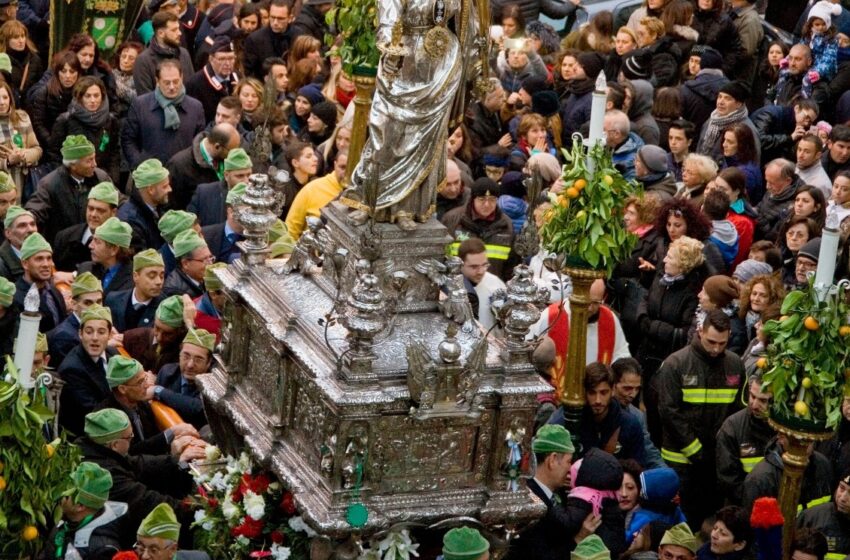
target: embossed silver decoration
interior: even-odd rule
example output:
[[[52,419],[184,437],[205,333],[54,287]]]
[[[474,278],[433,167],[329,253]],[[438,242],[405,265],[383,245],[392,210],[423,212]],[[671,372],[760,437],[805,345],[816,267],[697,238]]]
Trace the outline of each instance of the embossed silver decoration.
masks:
[[[283,268],[283,273],[289,273],[298,269],[304,275],[311,275],[317,273],[322,264],[324,252],[321,233],[323,228],[323,224],[320,218],[309,216],[305,219],[307,227],[295,245],[292,253]]]
[[[385,329],[388,323],[386,314],[387,304],[378,276],[372,273],[371,265],[368,261],[361,259],[356,264],[358,277],[343,307],[340,322],[348,331],[349,348],[347,352],[347,366],[359,373],[368,371],[371,367],[374,356],[372,348],[372,343],[375,337]]]
[[[514,275],[508,282],[505,290],[497,290],[492,296],[492,308],[506,335],[506,359],[511,366],[524,366],[531,367],[530,356],[530,344],[526,339],[530,329],[540,318],[541,310],[545,308],[548,303],[550,294],[548,289],[538,286],[535,282],[531,270],[525,265],[519,265],[514,270]]]
[[[268,233],[277,219],[284,201],[282,190],[273,188],[273,184],[279,185],[289,179],[287,172],[270,167],[269,174],[253,174],[249,177],[245,192],[239,201],[233,207],[236,221],[243,227],[244,240],[240,242],[244,254],[251,254],[264,251],[268,246]],[[270,179],[270,175],[275,179]]]
[[[448,257],[446,264],[434,259],[424,259],[415,265],[415,270],[427,276],[435,285],[445,288],[448,297],[439,301],[439,307],[445,317],[463,326],[465,332],[472,332],[474,318],[473,311],[468,297],[463,275],[461,271],[462,261],[458,256]]]

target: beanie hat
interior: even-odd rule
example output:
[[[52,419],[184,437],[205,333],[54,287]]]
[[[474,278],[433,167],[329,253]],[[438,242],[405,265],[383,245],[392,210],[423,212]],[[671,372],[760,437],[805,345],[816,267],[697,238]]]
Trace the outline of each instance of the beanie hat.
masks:
[[[538,429],[537,433],[532,442],[532,451],[535,453],[575,453],[575,448],[570,433],[565,427],[557,424],[547,424]]]
[[[84,434],[96,443],[103,444],[116,440],[130,425],[129,419],[126,413],[120,410],[112,408],[106,408],[85,415]]]
[[[321,120],[329,129],[333,129],[336,126],[338,113],[336,105],[330,102],[323,101],[312,106],[311,113]]]
[[[112,325],[113,322],[110,308],[97,304],[93,304],[82,311],[79,318],[81,328],[86,323],[93,320],[103,320]]]
[[[536,113],[548,118],[558,113],[560,109],[558,94],[551,90],[544,90],[534,93],[532,96],[532,112]]]
[[[196,214],[190,212],[179,210],[169,210],[158,220],[158,228],[163,238],[169,245],[173,244],[175,238],[178,234],[191,228],[197,220]]]
[[[109,471],[92,462],[86,461],[79,464],[71,475],[75,490],[73,501],[77,504],[96,510],[101,509],[109,497],[109,493],[113,483],[112,477]]]
[[[817,237],[808,241],[798,252],[798,256],[804,256],[812,260],[817,263],[819,260],[819,255],[821,243],[821,238]]]
[[[125,383],[130,380],[144,369],[141,363],[132,358],[126,358],[120,355],[114,355],[109,360],[107,366],[106,377],[110,390]]]
[[[610,560],[611,556],[610,552],[605,545],[601,538],[598,535],[592,534],[582,540],[570,554],[570,560]]]
[[[119,204],[119,193],[116,187],[111,182],[105,181],[94,186],[89,192],[87,199],[90,200],[95,200],[106,203],[112,206],[117,207]]]
[[[0,53],[0,71],[7,73],[12,73],[12,64],[10,56],[6,53]]]
[[[133,256],[133,271],[136,272],[147,267],[157,266],[164,267],[164,261],[160,253],[153,249],[147,249]]]
[[[683,522],[674,526],[665,533],[661,541],[660,545],[674,545],[682,547],[688,550],[692,553],[696,553],[697,547],[696,539],[687,524]]]
[[[510,171],[505,173],[500,182],[501,184],[501,194],[510,196],[521,199],[526,196],[526,189],[524,183],[523,185],[524,178],[523,174],[517,171]]]
[[[713,275],[704,281],[703,288],[711,300],[720,308],[726,307],[739,297],[737,285],[733,279],[724,275]]]
[[[240,202],[246,191],[247,187],[246,183],[239,183],[227,192],[225,200],[225,204],[228,206],[232,206]]]
[[[180,258],[189,254],[196,249],[207,246],[206,242],[200,236],[194,229],[188,229],[181,232],[174,238],[173,247],[173,251],[176,258]]]
[[[222,262],[217,262],[206,267],[204,275],[204,285],[207,291],[215,291],[223,289],[223,284],[215,273],[216,270],[219,270],[227,267],[227,264]]]
[[[583,52],[577,55],[577,61],[584,71],[588,79],[595,81],[599,75],[603,70],[605,62],[603,57],[598,52]]]
[[[49,244],[41,234],[36,232],[28,236],[24,241],[21,247],[20,256],[20,260],[26,260],[40,252],[46,251],[52,254],[53,250]]]
[[[443,546],[442,551],[444,560],[475,560],[489,550],[489,542],[476,529],[468,527],[453,528],[445,534],[443,538]]]
[[[666,173],[668,170],[667,155],[665,151],[656,145],[645,145],[637,151],[637,156],[650,172],[657,173]]]
[[[224,161],[224,170],[227,171],[249,169],[253,167],[252,161],[246,151],[242,148],[236,148],[229,151]]]
[[[509,164],[509,159],[507,154],[501,155],[493,153],[484,153],[481,158],[484,165],[491,167],[502,167],[506,168]]]
[[[16,292],[15,284],[4,277],[0,277],[0,306],[7,308],[11,306]]]
[[[487,177],[482,177],[477,179],[476,179],[471,188],[472,198],[487,196],[500,196],[501,190],[498,183]]]
[[[630,52],[623,57],[623,62],[621,70],[625,78],[632,80],[637,79],[648,79],[652,76],[651,67],[652,54],[644,48],[640,49],[636,49]]]
[[[4,171],[0,171],[0,193],[6,193],[16,189],[16,185],[9,174]]]
[[[95,230],[94,237],[125,249],[129,249],[132,239],[132,227],[118,218],[113,216],[108,219]]]
[[[827,29],[832,26],[832,17],[838,16],[842,13],[842,8],[840,4],[831,2],[827,0],[821,0],[812,6],[807,17],[807,22],[814,18],[818,18],[824,21]]]
[[[72,297],[77,297],[83,294],[88,293],[102,292],[103,288],[99,279],[90,272],[83,272],[75,278],[71,286]]]
[[[760,275],[770,274],[773,272],[772,268],[769,264],[753,259],[747,259],[738,264],[732,276],[739,281],[745,283],[755,276]]]
[[[750,518],[750,524],[754,531],[755,548],[758,552],[756,556],[757,560],[778,560],[782,558],[782,531],[784,524],[784,518],[781,512],[778,501],[775,497],[761,497],[754,501]]]
[[[69,135],[63,142],[60,150],[63,160],[78,160],[95,153],[95,146],[83,135]]]
[[[183,340],[183,344],[191,344],[206,349],[211,352],[213,351],[216,337],[204,329],[190,329]]]
[[[310,102],[311,106],[318,104],[325,101],[325,98],[318,85],[313,84],[309,84],[297,90],[297,96],[301,96],[305,98]]]
[[[531,96],[538,92],[550,89],[546,78],[535,76],[531,76],[521,80],[521,89],[523,90]]]
[[[729,95],[739,102],[744,103],[749,99],[751,92],[749,87],[743,81],[735,80],[724,85],[720,88],[719,93],[725,93]]]
[[[699,54],[700,58],[700,69],[721,69],[723,65],[723,59],[721,54],[714,48],[707,46],[702,46],[702,52]]]
[[[574,487],[582,486],[598,490],[605,490],[616,491],[622,486],[623,474],[623,469],[618,460],[611,454],[599,448],[591,448],[583,457],[582,464],[575,477],[571,478]]]
[[[144,537],[160,538],[176,542],[179,540],[180,528],[181,527],[171,506],[166,503],[161,503],[152,510],[143,520],[137,531],[137,536]]]
[[[155,314],[155,318],[171,328],[179,328],[184,326],[183,307],[182,298],[178,295],[173,295],[160,302]]]
[[[8,207],[4,220],[4,228],[8,229],[11,228],[17,218],[23,215],[26,215],[32,218],[34,218],[33,214],[20,206],[16,205],[11,205],[13,206]]]
[[[640,475],[640,482],[641,488],[640,495],[641,499],[651,503],[660,504],[669,504],[679,492],[680,484],[680,480],[676,471],[668,467],[663,467],[643,471]]]
[[[136,188],[141,189],[160,183],[169,177],[169,172],[158,159],[151,158],[142,162],[132,173],[133,180]]]

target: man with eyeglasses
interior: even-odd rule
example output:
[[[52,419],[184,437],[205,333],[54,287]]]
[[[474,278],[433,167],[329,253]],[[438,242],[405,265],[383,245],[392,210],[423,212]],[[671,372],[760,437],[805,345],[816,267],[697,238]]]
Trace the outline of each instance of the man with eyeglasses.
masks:
[[[204,274],[207,266],[214,263],[215,259],[204,239],[193,229],[189,229],[178,234],[174,239],[173,248],[174,254],[177,261],[177,268],[170,273],[164,283],[162,292],[164,297],[186,294],[193,299],[201,296],[204,292]]]
[[[198,376],[209,372],[216,339],[215,335],[201,328],[190,330],[183,340],[179,356],[179,362],[165,365],[157,374],[156,383],[148,387],[146,396],[169,406],[179,413],[182,418],[199,430],[207,424],[200,393],[195,383]]]
[[[808,241],[798,252],[795,262],[795,278],[796,284],[795,288],[803,287],[808,285],[808,274],[816,272],[818,264],[819,258],[821,238],[815,238]]]
[[[219,35],[213,40],[207,64],[193,75],[186,80],[186,90],[187,94],[199,100],[204,108],[206,122],[212,121],[216,114],[216,109],[220,100],[232,94],[240,77],[234,72],[236,57],[230,37],[226,35]]]
[[[485,330],[492,328],[496,323],[490,304],[491,296],[496,290],[505,289],[505,284],[496,276],[488,272],[490,266],[484,242],[476,238],[464,240],[460,245],[458,251],[458,256],[462,261],[461,271],[464,277],[464,281],[474,316]]]
[[[263,63],[267,58],[285,57],[289,50],[292,39],[292,35],[288,30],[292,17],[293,0],[273,0],[269,7],[269,25],[258,29],[245,38],[243,45],[244,60],[243,65],[246,74],[262,81],[265,76],[263,69]]]
[[[171,506],[167,504],[160,504],[143,520],[137,531],[137,539],[133,549],[141,560],[209,560],[210,556],[206,552],[193,550],[178,550],[178,542],[180,534],[181,526]]]

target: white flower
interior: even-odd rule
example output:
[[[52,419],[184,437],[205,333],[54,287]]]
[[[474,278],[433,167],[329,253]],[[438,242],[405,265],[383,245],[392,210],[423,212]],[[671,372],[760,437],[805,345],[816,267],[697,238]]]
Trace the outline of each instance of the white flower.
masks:
[[[237,537],[236,538],[236,543],[242,547],[246,547],[250,544],[250,540],[246,537],[242,535],[241,535]]]
[[[394,531],[389,533],[379,544],[379,549],[383,554],[383,560],[409,560],[411,555],[419,557],[417,550],[419,545],[413,543],[409,535],[409,531],[405,529],[398,532]]]
[[[217,491],[223,492],[228,489],[228,485],[225,476],[222,472],[217,472],[209,479],[208,483],[210,487]]]
[[[255,494],[250,490],[244,493],[243,502],[246,514],[255,520],[259,520],[263,518],[266,506],[264,498],[260,495]]]
[[[269,484],[269,490],[275,491],[281,488],[281,484],[278,482],[273,482]]]
[[[195,524],[201,526],[204,530],[209,531],[212,529],[214,524],[212,520],[208,518],[204,510],[196,510],[194,514],[194,518]]]
[[[316,536],[317,533],[305,523],[301,516],[297,516],[289,519],[288,524],[291,529],[298,532],[304,532],[310,537]]]
[[[275,543],[271,547],[270,551],[274,560],[286,560],[290,557],[291,553],[290,548],[281,546]]]
[[[222,512],[227,519],[232,521],[238,518],[242,515],[238,506],[231,499],[230,493],[228,494],[222,504]]]
[[[250,471],[252,464],[251,458],[247,453],[243,452],[240,456],[237,462],[237,467],[240,473],[246,473]]]
[[[218,447],[213,445],[208,445],[205,449],[205,459],[209,462],[218,460],[221,456],[221,453]]]

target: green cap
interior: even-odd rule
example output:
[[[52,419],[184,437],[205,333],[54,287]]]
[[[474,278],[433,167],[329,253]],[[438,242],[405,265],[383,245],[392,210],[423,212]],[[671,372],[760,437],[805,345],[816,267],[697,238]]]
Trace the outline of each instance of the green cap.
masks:
[[[669,545],[673,545],[680,546],[695,554],[697,550],[697,543],[694,535],[686,523],[682,522],[674,526],[665,532],[660,542],[660,546]]]
[[[0,276],[0,306],[7,308],[12,305],[16,289],[15,284],[4,277]]]
[[[132,239],[132,227],[128,224],[113,216],[108,219],[95,230],[94,237],[125,249],[129,249]]]
[[[110,390],[125,383],[131,379],[143,369],[142,364],[133,358],[129,358],[119,355],[114,355],[109,360],[107,366],[106,377]]]
[[[24,241],[21,247],[20,259],[24,260],[28,259],[38,253],[46,251],[52,254],[53,251],[50,245],[40,233],[35,232],[28,236]]]
[[[147,249],[134,255],[133,260],[133,268],[134,272],[138,271],[144,268],[155,266],[164,267],[164,261],[160,253],[154,249]]]
[[[269,257],[273,259],[281,257],[292,253],[295,243],[288,235],[280,238],[271,244],[269,247],[270,252]]]
[[[163,300],[159,305],[155,314],[155,318],[159,320],[166,325],[173,328],[178,328],[184,325],[183,310],[183,305],[182,298],[178,295],[173,295]]]
[[[611,560],[611,556],[610,552],[605,545],[602,540],[598,535],[592,534],[582,540],[571,553],[571,560]]]
[[[159,230],[162,236],[169,245],[173,243],[176,236],[180,233],[191,228],[197,220],[196,214],[190,212],[178,210],[169,210],[161,217],[158,223]]]
[[[181,527],[171,506],[165,503],[161,503],[152,510],[143,520],[137,531],[137,536],[149,538],[159,538],[176,542],[178,541]]]
[[[249,169],[253,167],[252,161],[246,151],[242,148],[235,148],[237,149],[230,150],[224,161],[224,170],[227,171]]]
[[[78,275],[74,280],[71,286],[72,297],[76,297],[86,293],[103,292],[103,288],[99,279],[90,272],[85,272]]]
[[[268,239],[269,243],[273,243],[285,235],[289,235],[288,228],[283,220],[277,219],[272,226],[269,231],[268,235]]]
[[[16,189],[16,185],[11,177],[8,173],[4,171],[0,171],[0,193],[6,193]]]
[[[126,413],[120,410],[112,408],[106,408],[87,414],[85,418],[84,431],[86,436],[96,443],[103,444],[113,441],[119,438],[124,431],[130,426],[130,421]]]
[[[33,214],[20,206],[16,205],[8,206],[7,212],[4,219],[4,227],[7,229],[11,228],[17,218],[23,215],[26,215],[34,218]]]
[[[13,70],[10,56],[6,53],[0,53],[0,71],[5,71],[3,72],[11,73]]]
[[[37,337],[35,348],[35,352],[47,353],[49,350],[46,333],[38,332]]]
[[[80,316],[80,324],[81,328],[87,322],[91,320],[103,320],[108,322],[111,327],[112,323],[111,308],[96,304],[94,304],[83,310]]]
[[[553,424],[546,424],[540,428],[532,442],[532,452],[537,453],[574,453],[575,449],[569,431],[561,425]]]
[[[173,251],[176,258],[180,258],[199,248],[207,246],[206,242],[200,236],[197,232],[192,229],[181,231],[174,239],[173,246]]]
[[[192,344],[192,345],[207,349],[208,351],[213,352],[215,344],[215,335],[203,329],[190,329],[183,341],[184,344]]]
[[[445,560],[475,560],[489,550],[489,542],[476,529],[468,527],[453,528],[444,535],[442,552]]]
[[[244,195],[247,187],[246,183],[239,183],[229,190],[226,196],[225,202],[227,206],[231,206],[239,202]]]
[[[75,503],[96,510],[101,509],[109,497],[109,493],[113,483],[112,477],[109,471],[92,462],[81,462],[71,475],[75,490],[73,499]]]
[[[111,182],[105,181],[94,186],[90,191],[87,198],[90,200],[95,200],[109,204],[114,207],[119,206],[119,193],[116,187]]]
[[[141,189],[160,183],[169,177],[169,172],[158,159],[151,158],[141,163],[132,173],[132,175],[136,188]]]
[[[83,135],[71,135],[66,137],[62,144],[61,153],[63,160],[78,160],[91,155],[95,153],[95,146]]]
[[[207,291],[212,291],[221,290],[223,286],[221,281],[214,273],[216,270],[225,269],[228,265],[222,262],[217,262],[206,267],[204,277],[204,285]]]

